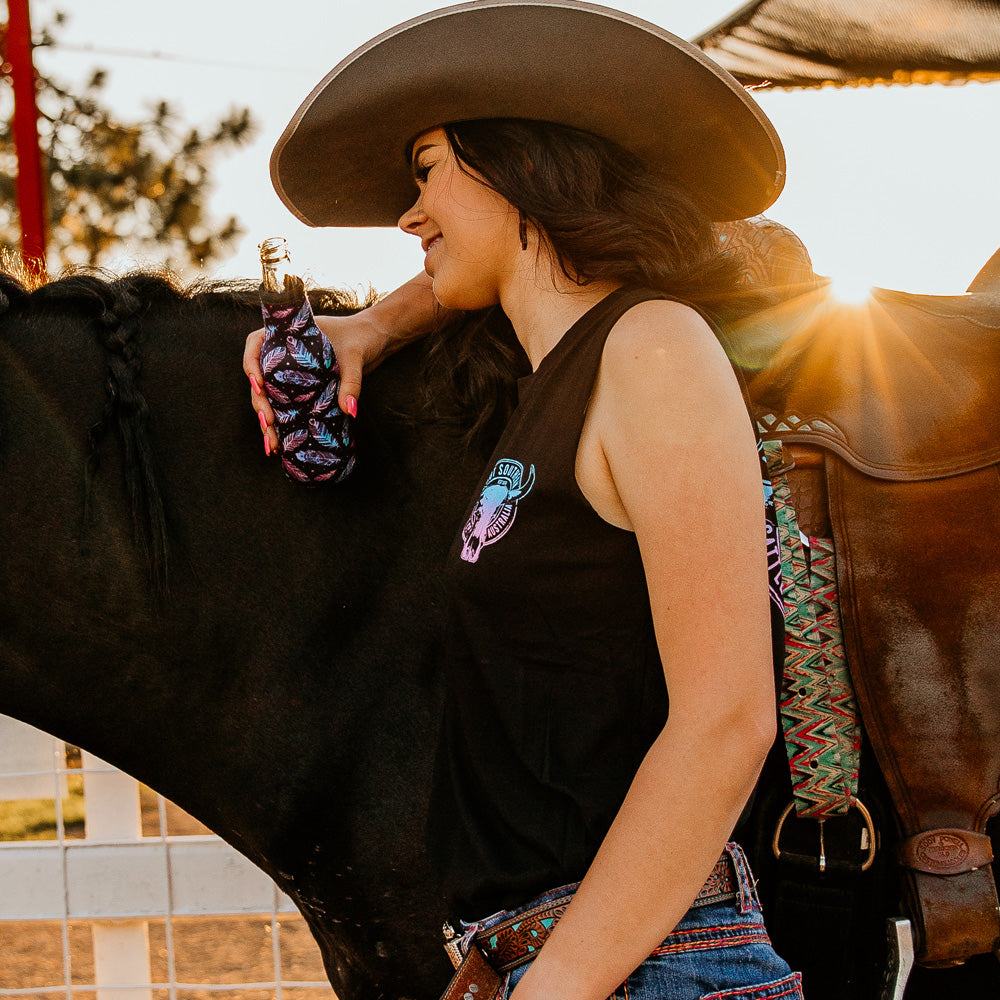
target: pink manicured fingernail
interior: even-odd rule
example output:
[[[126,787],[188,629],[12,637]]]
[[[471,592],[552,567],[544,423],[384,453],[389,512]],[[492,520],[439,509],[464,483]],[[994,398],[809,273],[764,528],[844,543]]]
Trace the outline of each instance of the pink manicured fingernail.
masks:
[[[346,399],[346,410],[352,417],[356,417],[358,408],[356,397],[348,396]]]
[[[265,454],[270,457],[271,452],[271,448],[268,437],[265,434],[264,439],[264,444]]]
[[[254,375],[248,376],[252,386],[256,394],[262,395],[262,389],[260,384]]]
[[[266,419],[262,412],[258,411],[258,416],[260,425],[263,433],[266,434],[268,429],[268,427]]]

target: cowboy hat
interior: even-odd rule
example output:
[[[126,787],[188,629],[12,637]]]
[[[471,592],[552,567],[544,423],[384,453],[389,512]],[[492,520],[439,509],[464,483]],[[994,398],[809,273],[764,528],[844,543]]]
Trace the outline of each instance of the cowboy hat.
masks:
[[[311,226],[391,226],[410,205],[416,193],[406,153],[408,143],[428,129],[455,121],[486,118],[527,118],[564,124],[608,138],[638,156],[652,171],[665,173],[686,190],[714,221],[737,219],[763,212],[779,195],[785,175],[782,145],[771,123],[737,81],[694,46],[652,24],[622,12],[573,0],[479,0],[426,13],[376,36],[333,68],[302,104],[278,140],[271,157],[271,177],[279,197],[298,218]]]

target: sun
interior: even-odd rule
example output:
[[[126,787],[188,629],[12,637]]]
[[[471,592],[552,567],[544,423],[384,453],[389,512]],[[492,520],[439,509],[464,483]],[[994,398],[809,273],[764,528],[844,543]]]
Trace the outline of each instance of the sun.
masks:
[[[842,274],[830,276],[830,294],[837,301],[845,305],[862,305],[870,299],[873,286],[870,280],[856,274]]]

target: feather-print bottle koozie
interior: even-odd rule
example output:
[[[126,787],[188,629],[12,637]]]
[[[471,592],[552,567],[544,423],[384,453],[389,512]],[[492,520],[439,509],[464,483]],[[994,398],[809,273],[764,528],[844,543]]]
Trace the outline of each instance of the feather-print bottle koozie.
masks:
[[[353,418],[338,408],[340,373],[331,343],[317,327],[302,280],[287,271],[289,259],[285,239],[273,238],[259,244],[263,274],[261,300],[265,332],[260,358],[265,390],[273,407],[282,465],[287,476],[294,482],[309,484],[340,481],[352,471],[356,457]]]

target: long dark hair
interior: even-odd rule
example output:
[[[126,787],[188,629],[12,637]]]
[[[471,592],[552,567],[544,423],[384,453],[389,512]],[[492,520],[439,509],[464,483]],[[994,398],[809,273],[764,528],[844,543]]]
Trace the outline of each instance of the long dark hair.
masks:
[[[712,223],[672,180],[648,172],[640,160],[611,141],[568,126],[522,119],[488,119],[447,124],[443,129],[461,167],[477,173],[537,229],[554,262],[571,281],[583,285],[604,280],[654,289],[695,305],[711,316],[740,283],[739,263],[721,250]],[[428,345],[428,387],[437,413],[465,425],[468,440],[487,444],[503,425],[510,410],[514,380],[525,371],[525,359],[500,308],[447,325]]]

